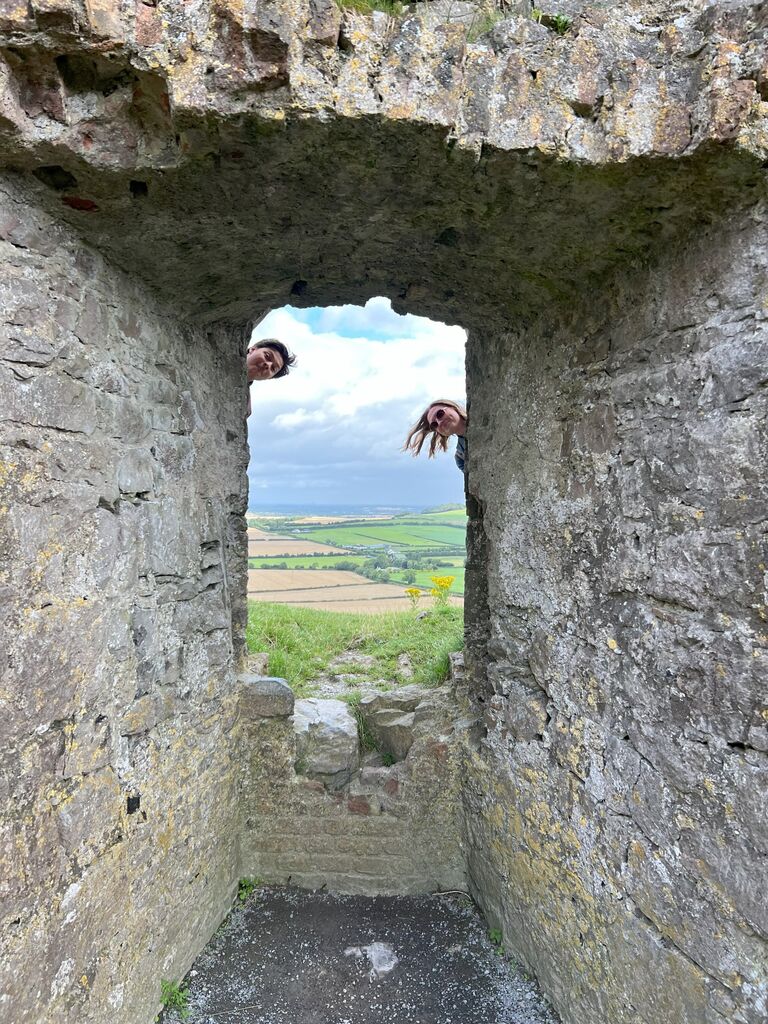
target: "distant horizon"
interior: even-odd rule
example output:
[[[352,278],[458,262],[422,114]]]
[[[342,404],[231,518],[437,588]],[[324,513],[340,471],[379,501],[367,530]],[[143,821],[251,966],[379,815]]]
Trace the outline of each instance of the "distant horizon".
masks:
[[[446,502],[431,504],[414,503],[404,504],[352,503],[329,503],[309,500],[305,502],[283,502],[279,501],[255,503],[249,501],[248,512],[253,514],[264,513],[279,514],[283,512],[289,513],[310,511],[330,515],[342,515],[353,511],[357,513],[366,513],[370,515],[400,512],[423,512],[448,505],[462,510],[465,505],[461,502]]]

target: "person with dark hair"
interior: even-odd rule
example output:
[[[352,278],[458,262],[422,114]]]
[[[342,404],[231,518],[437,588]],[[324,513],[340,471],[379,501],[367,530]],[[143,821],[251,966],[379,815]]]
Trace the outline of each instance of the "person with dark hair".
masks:
[[[246,357],[248,380],[249,385],[254,381],[260,381],[279,378],[288,375],[290,367],[296,364],[296,356],[290,352],[286,345],[277,339],[268,338],[259,341],[249,349]],[[248,416],[251,411],[251,401],[249,392],[248,403]]]
[[[437,399],[426,408],[409,432],[402,450],[409,451],[415,456],[419,454],[428,437],[430,437],[428,456],[433,458],[437,449],[447,452],[449,436],[457,436],[457,445],[454,456],[457,466],[462,472],[466,471],[467,448],[466,441],[467,413],[466,408],[453,400]]]

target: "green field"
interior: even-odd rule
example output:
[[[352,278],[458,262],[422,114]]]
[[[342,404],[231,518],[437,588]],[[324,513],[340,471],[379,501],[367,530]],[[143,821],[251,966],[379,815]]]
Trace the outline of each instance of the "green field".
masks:
[[[466,512],[462,509],[457,509],[436,513],[424,513],[416,516],[412,515],[406,515],[397,517],[397,521],[401,523],[408,523],[415,522],[420,524],[451,525],[455,524],[463,527],[466,523]]]
[[[364,576],[379,582],[387,582],[386,570],[389,582],[405,587],[412,585],[428,590],[432,588],[431,576],[455,576],[450,592],[463,596],[466,528],[466,515],[463,507],[419,514],[410,513],[387,520],[371,519],[346,520],[335,525],[312,526],[287,518],[258,523],[271,532],[301,540],[329,544],[349,551],[335,555],[308,555],[293,557],[275,555],[249,558],[249,568],[270,568],[334,570],[340,562],[346,562],[349,569],[354,565]],[[413,584],[407,578],[415,574]]]
[[[436,547],[463,548],[466,532],[466,516],[459,522],[435,522],[434,515],[404,516],[385,522],[363,521],[355,523],[342,523],[337,526],[319,526],[299,531],[291,529],[292,535],[342,547],[385,545],[392,548],[432,548]]]
[[[249,568],[280,568],[284,566],[289,569],[334,569],[338,563],[354,563],[357,567],[365,561],[367,556],[363,554],[346,553],[334,555],[282,556],[249,557]]]
[[[423,588],[430,589],[434,586],[430,577],[437,576],[455,576],[454,581],[450,589],[451,594],[464,595],[464,575],[465,571],[463,567],[453,567],[434,570],[411,570],[416,573],[414,583],[405,583],[404,576],[409,570],[391,570],[389,576],[391,582],[401,581],[404,586],[417,586]]]
[[[350,650],[374,656],[374,664],[360,671],[369,675],[371,680],[390,679],[396,685],[400,680],[398,659],[405,652],[412,663],[413,677],[408,682],[429,686],[439,685],[449,674],[449,653],[462,649],[463,640],[463,612],[461,608],[450,607],[421,619],[409,612],[364,615],[322,611],[249,601],[246,637],[249,651],[269,653],[269,673],[286,678],[299,697],[312,694],[312,680],[327,670],[333,658],[344,651]]]
[[[339,527],[330,526],[312,529],[302,533],[294,532],[293,535],[336,546],[387,546],[399,548],[422,547],[426,548],[443,547],[457,548],[463,547],[465,538],[465,528],[457,525],[437,525],[430,522],[424,523],[414,520],[407,524],[402,524],[398,519],[388,523],[353,526],[346,525]]]
[[[439,557],[435,560],[451,564],[431,569],[389,569],[389,580],[393,583],[402,583],[403,587],[416,586],[426,589],[432,589],[431,576],[455,576],[454,582],[451,588],[451,594],[464,595],[464,558]],[[315,556],[249,558],[250,569],[310,569],[326,570],[336,568],[338,563],[353,563],[357,567],[362,566],[367,559],[365,555]],[[405,581],[411,572],[416,576],[413,582]]]

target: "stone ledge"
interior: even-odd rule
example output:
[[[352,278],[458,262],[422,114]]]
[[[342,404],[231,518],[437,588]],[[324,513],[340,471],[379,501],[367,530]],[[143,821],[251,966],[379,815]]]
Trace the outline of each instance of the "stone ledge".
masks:
[[[239,706],[243,716],[250,719],[261,718],[289,717],[293,714],[295,701],[294,694],[286,680],[278,677],[261,676],[250,673],[242,673],[237,679],[239,690]]]

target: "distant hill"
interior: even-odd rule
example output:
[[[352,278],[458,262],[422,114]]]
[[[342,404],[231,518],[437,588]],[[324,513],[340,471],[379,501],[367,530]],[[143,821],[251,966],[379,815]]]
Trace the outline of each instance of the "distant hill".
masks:
[[[436,506],[430,507],[423,510],[424,514],[433,513],[453,511],[464,511],[466,507],[462,504],[442,504]]]

